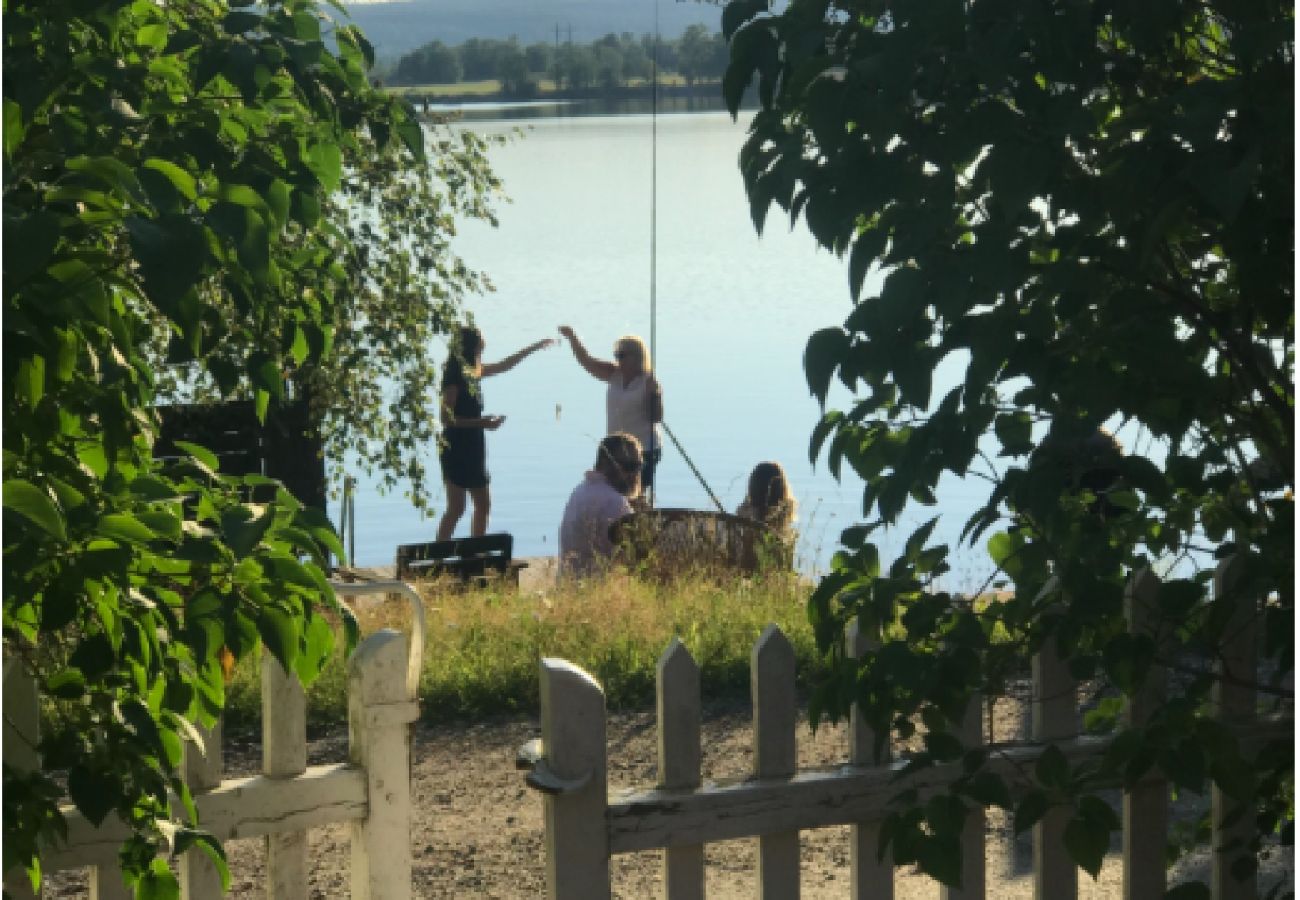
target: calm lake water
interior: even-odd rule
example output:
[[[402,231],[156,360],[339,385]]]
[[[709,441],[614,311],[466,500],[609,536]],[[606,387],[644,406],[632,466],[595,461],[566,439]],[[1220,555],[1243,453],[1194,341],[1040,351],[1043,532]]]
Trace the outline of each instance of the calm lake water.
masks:
[[[657,119],[658,188],[657,311],[654,364],[665,391],[666,422],[729,512],[742,500],[748,473],[756,462],[771,458],[786,466],[799,501],[799,568],[824,572],[841,530],[860,518],[862,483],[849,473],[842,485],[808,459],[809,436],[820,414],[802,373],[802,356],[807,337],[819,328],[842,322],[851,309],[845,262],[818,248],[802,224],[792,230],[777,210],[761,238],[755,233],[736,161],[751,113],[734,123],[726,112],[715,112],[660,113]],[[469,304],[488,341],[484,358],[491,362],[569,323],[594,355],[609,359],[615,339],[628,332],[651,337],[652,118],[648,115],[558,115],[554,107],[541,117],[505,119],[500,109],[466,124],[483,133],[507,132],[522,125],[526,136],[492,152],[492,161],[512,202],[500,206],[500,228],[468,224],[453,245],[470,265],[489,273],[498,290]],[[604,385],[584,373],[563,343],[484,383],[486,412],[508,416],[505,425],[487,437],[493,499],[490,530],[513,533],[516,556],[553,555],[563,504],[594,458],[594,447],[604,431]],[[356,562],[361,565],[392,564],[396,544],[434,539],[436,521],[422,518],[404,497],[380,495],[363,481],[356,503]],[[711,501],[671,442],[659,470],[656,501],[659,506],[711,508]],[[900,547],[912,528],[939,510],[944,513],[938,536],[953,540],[976,502],[976,492],[955,480],[942,491],[942,509],[915,513],[883,541],[884,549]],[[845,403],[848,394],[839,387],[831,402]],[[468,533],[468,511],[458,533]]]

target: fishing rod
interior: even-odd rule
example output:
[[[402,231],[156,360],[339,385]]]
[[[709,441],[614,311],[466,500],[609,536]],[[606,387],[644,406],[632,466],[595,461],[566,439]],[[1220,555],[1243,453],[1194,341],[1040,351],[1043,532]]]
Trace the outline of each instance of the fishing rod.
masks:
[[[651,359],[656,359],[657,333],[657,107],[658,85],[658,55],[660,35],[658,0],[652,0],[654,19],[654,41],[652,45],[651,61],[652,65],[651,94],[652,105],[651,116],[652,130],[650,256],[650,349]],[[652,423],[650,454],[655,454],[655,432]],[[655,488],[651,486],[649,502],[653,508]]]
[[[657,117],[659,72],[658,67],[658,54],[660,42],[659,7],[658,0],[652,0],[654,19],[654,41],[652,45],[651,60],[652,67],[651,90],[652,107],[651,112],[651,212],[650,235],[650,347],[651,358],[656,360],[657,340]],[[714,504],[722,514],[727,512],[666,422],[661,422],[662,427]],[[649,505],[654,506],[654,487],[650,491]],[[654,431],[652,427],[651,432],[651,453],[654,452]]]
[[[661,422],[661,424],[692,472],[704,488],[711,500],[721,513],[726,514],[726,510],[709,486],[666,422]]]

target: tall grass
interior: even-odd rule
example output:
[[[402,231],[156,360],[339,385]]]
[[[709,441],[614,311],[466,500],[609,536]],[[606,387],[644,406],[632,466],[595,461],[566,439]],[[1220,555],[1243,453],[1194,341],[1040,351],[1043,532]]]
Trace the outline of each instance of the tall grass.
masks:
[[[466,591],[438,582],[419,585],[426,607],[427,633],[420,691],[423,718],[432,722],[538,708],[538,661],[545,656],[562,657],[586,669],[603,685],[610,708],[638,707],[653,703],[657,660],[673,636],[680,638],[700,665],[703,691],[707,697],[743,696],[748,689],[750,655],[754,642],[769,623],[776,623],[793,643],[800,680],[805,682],[818,661],[804,606],[811,587],[789,575],[715,577],[704,574],[683,576],[668,582],[620,574],[579,585],[562,583],[544,591],[521,591],[506,583]],[[308,692],[309,719],[317,725],[346,720],[346,663],[338,653]],[[259,677],[255,660],[238,666],[228,690],[227,722],[236,727],[251,725],[260,716]],[[383,601],[357,610],[363,635],[383,627],[410,628],[406,602]]]

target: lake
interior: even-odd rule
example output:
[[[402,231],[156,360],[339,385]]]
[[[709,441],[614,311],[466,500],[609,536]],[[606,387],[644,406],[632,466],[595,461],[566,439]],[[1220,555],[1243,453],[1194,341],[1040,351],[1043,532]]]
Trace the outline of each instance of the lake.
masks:
[[[724,111],[662,112],[657,116],[657,309],[653,362],[664,388],[666,423],[729,512],[742,500],[750,468],[763,459],[777,460],[788,470],[799,504],[799,567],[807,573],[824,572],[841,530],[860,518],[862,483],[850,473],[842,485],[808,458],[809,436],[820,414],[802,373],[802,353],[811,332],[842,322],[851,310],[845,262],[818,248],[802,224],[793,229],[776,209],[760,238],[752,224],[737,159],[751,113],[743,111],[737,123]],[[484,360],[493,361],[571,324],[594,356],[609,359],[615,339],[628,332],[651,338],[652,117],[644,113],[580,115],[582,108],[521,109],[528,119],[506,118],[507,109],[480,111],[464,126],[488,134],[524,128],[525,136],[491,152],[491,160],[512,202],[499,205],[499,228],[469,222],[452,244],[469,265],[488,273],[498,290],[468,303],[487,340]],[[484,381],[486,412],[508,416],[505,425],[487,436],[493,503],[490,530],[512,532],[517,556],[554,555],[563,504],[593,459],[604,425],[604,385],[587,375],[563,344],[532,356],[511,372]],[[356,503],[356,562],[361,565],[392,564],[396,544],[433,540],[436,520],[422,518],[402,496],[382,496],[363,479]],[[658,506],[712,508],[707,494],[670,441],[656,479]],[[975,489],[953,479],[943,485],[940,537],[952,541],[979,498]],[[881,545],[899,549],[911,530],[934,512],[914,511]],[[849,395],[837,384],[831,403],[844,403]],[[468,510],[457,533],[468,534]]]

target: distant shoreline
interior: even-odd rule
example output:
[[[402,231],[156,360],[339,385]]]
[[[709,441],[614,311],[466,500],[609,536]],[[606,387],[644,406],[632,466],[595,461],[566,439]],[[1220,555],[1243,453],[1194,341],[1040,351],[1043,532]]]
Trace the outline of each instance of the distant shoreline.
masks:
[[[420,112],[439,112],[462,107],[562,105],[589,101],[612,102],[631,100],[649,101],[656,95],[648,84],[609,88],[534,92],[478,91],[452,92],[453,85],[421,86],[392,86],[393,91],[407,98]],[[721,102],[720,82],[716,80],[701,81],[693,85],[660,84],[657,93],[658,99],[689,99]]]

